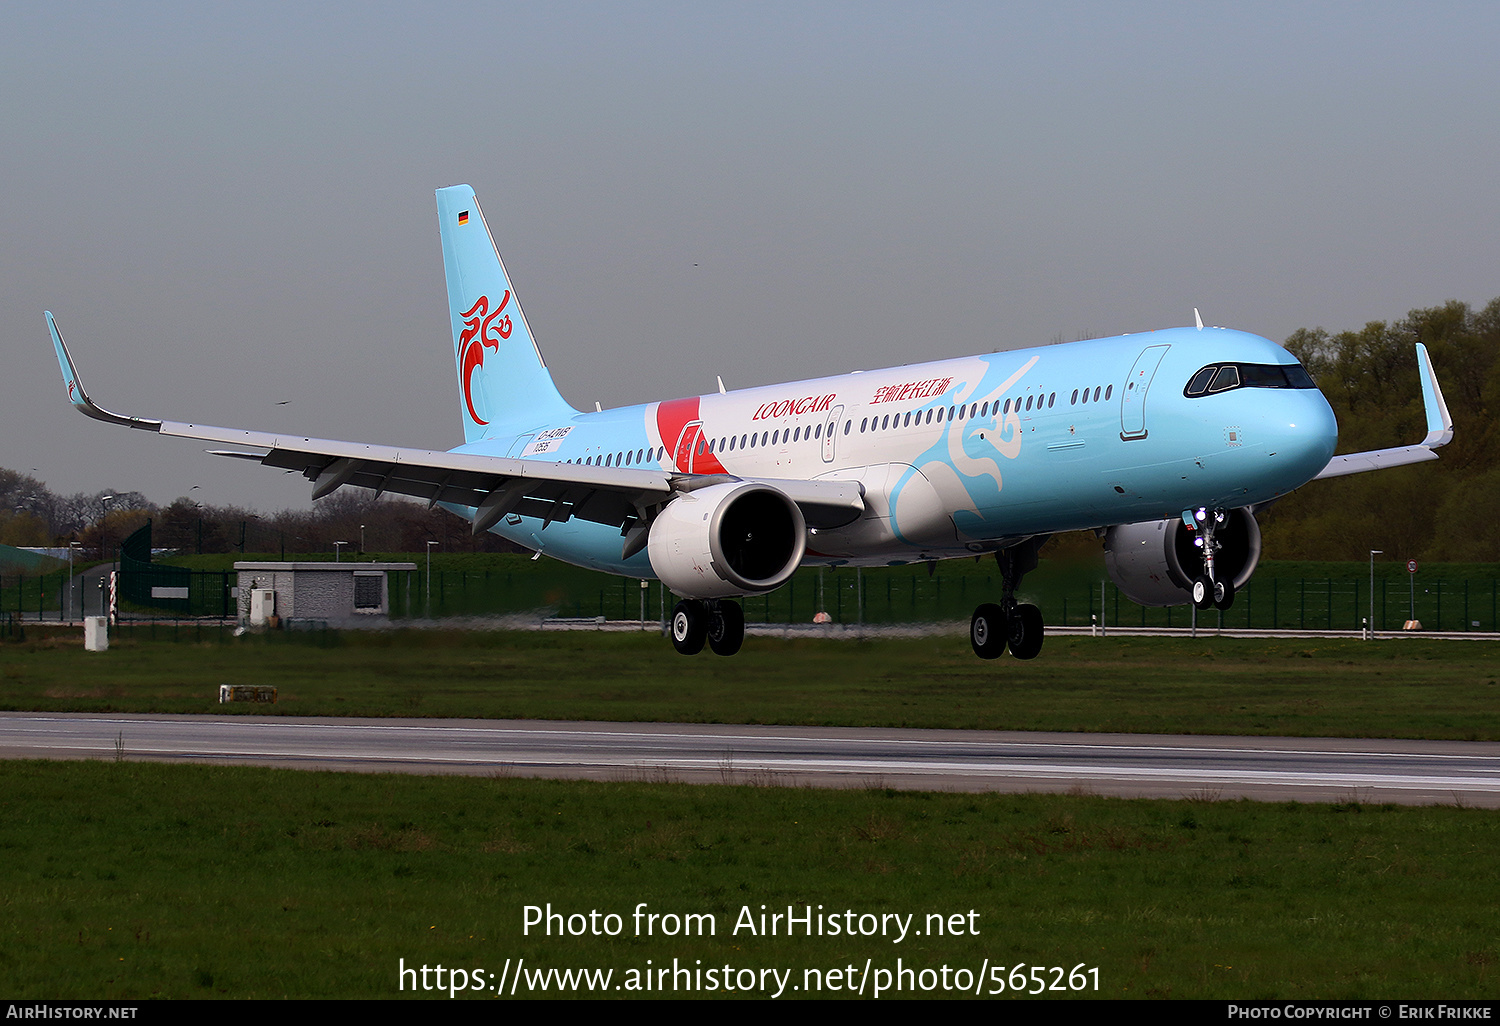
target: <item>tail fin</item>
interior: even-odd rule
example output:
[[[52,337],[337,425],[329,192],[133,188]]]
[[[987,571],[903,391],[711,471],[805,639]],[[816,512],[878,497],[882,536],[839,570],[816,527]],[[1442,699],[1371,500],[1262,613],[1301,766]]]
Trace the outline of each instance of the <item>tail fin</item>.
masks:
[[[437,190],[438,211],[466,442],[541,426],[577,413],[557,391],[519,305],[472,188],[462,185]]]

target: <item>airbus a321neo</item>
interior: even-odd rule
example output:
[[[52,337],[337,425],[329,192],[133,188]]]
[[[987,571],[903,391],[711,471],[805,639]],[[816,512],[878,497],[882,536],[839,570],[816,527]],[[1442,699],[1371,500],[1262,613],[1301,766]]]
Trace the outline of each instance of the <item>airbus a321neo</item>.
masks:
[[[972,356],[591,412],[572,408],[554,386],[470,186],[436,192],[464,443],[443,453],[135,418],[110,413],[90,401],[50,313],[46,317],[72,403],[90,418],[238,448],[209,451],[299,472],[311,480],[315,500],[347,484],[420,497],[534,551],[577,565],[663,583],[679,597],[669,627],[678,652],[734,654],[744,639],[744,615],[736,597],[769,593],[804,565],[878,566],[994,554],[1004,589],[971,617],[971,642],[979,657],[1036,657],[1043,643],[1043,616],[1015,596],[1042,543],[1055,532],[1093,530],[1103,537],[1108,572],[1121,591],[1138,604],[1227,608],[1254,571],[1262,549],[1255,511],[1311,480],[1427,460],[1452,437],[1452,424],[1424,347],[1416,346],[1429,434],[1416,446],[1334,457],[1338,426],[1326,400],[1294,356],[1265,338],[1233,330],[1196,326]]]

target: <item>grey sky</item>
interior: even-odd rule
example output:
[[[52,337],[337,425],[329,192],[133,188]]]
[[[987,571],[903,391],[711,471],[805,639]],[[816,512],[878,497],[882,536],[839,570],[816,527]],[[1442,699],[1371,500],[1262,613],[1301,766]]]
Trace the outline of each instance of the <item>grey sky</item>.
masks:
[[[734,387],[966,353],[1190,323],[1194,305],[1211,321],[1281,339],[1300,326],[1352,327],[1453,298],[1482,304],[1500,293],[1498,4],[1216,3],[833,4],[8,4],[0,12],[0,310],[0,465],[35,474],[59,492],[136,489],[164,504],[197,484],[203,501],[275,509],[308,503],[302,479],[202,454],[200,446],[91,423],[68,408],[41,314],[52,308],[97,401],[135,415],[444,449],[462,440],[432,190],[466,181],[477,190],[525,309],[564,396],[582,409],[712,391],[716,373]]]

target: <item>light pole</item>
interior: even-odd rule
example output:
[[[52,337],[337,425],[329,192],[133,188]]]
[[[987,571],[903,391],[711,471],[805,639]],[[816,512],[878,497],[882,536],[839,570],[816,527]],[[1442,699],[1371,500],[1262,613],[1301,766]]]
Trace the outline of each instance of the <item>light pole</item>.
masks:
[[[1383,554],[1383,550],[1369,550],[1370,558],[1370,591],[1369,604],[1370,612],[1369,619],[1370,637],[1373,638],[1375,629],[1373,611],[1374,613],[1374,573],[1373,569],[1374,559],[1376,555]]]
[[[74,596],[74,550],[82,545],[77,541],[70,541],[68,549],[69,553],[69,578],[67,612],[67,618],[70,622],[73,618]]]
[[[427,540],[426,545],[427,564],[426,573],[426,617],[431,620],[431,559],[432,547],[441,543],[433,540]]]
[[[365,552],[365,525],[361,523],[359,530],[360,530],[359,553],[362,556]]]
[[[340,562],[341,554],[341,547],[345,546],[350,543],[346,541],[334,541],[333,543],[335,547],[336,559],[336,563]]]

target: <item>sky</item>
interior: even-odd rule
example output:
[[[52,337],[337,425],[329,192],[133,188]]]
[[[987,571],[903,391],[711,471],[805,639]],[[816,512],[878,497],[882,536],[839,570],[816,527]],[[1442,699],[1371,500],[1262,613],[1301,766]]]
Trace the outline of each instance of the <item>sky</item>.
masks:
[[[31,474],[59,493],[135,490],[164,505],[179,496],[267,511],[308,506],[310,485],[298,476],[203,454],[201,445],[90,422],[69,407],[42,316],[52,309],[95,401],[129,415],[436,449],[463,441],[433,191],[460,182],[475,187],[525,312],[562,393],[578,408],[614,407],[729,388],[1191,323],[1195,306],[1208,322],[1282,339],[1302,326],[1341,331],[1455,298],[1479,306],[1500,295],[1499,5],[1492,3],[800,3],[6,3],[0,17],[0,466]]]

